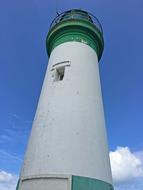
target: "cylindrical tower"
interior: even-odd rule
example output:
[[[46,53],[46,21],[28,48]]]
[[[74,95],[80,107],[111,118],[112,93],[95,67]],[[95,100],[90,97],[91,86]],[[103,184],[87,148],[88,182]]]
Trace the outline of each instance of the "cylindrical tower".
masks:
[[[102,54],[104,45],[102,29],[97,19],[92,15],[82,10],[73,9],[63,13],[57,16],[53,22],[47,36],[46,45],[49,58],[49,62],[41,93],[37,109],[27,150],[17,189],[20,190],[113,190],[108,150],[107,141],[104,118],[98,63]]]

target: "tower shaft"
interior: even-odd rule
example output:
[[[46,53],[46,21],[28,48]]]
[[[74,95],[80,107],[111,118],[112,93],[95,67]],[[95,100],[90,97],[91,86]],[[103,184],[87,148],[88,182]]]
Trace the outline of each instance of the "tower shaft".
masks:
[[[21,172],[18,190],[89,190],[112,190],[112,182],[106,134],[100,82],[98,63],[98,55],[94,48],[85,41],[81,42],[77,40],[68,40],[56,45],[51,51],[48,66],[43,85],[36,113],[28,146],[26,153],[23,167]]]

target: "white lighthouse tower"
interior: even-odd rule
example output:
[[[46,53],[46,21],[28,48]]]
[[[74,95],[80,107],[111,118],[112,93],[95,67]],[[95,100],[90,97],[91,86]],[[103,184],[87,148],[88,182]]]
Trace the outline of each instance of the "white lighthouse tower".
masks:
[[[98,61],[100,60],[103,50],[104,43],[102,29],[97,19],[92,15],[82,10],[73,9],[63,13],[57,16],[53,22],[49,31],[46,42],[49,61],[36,113],[26,153],[17,188],[17,190],[113,190],[108,150],[105,126],[100,82]]]

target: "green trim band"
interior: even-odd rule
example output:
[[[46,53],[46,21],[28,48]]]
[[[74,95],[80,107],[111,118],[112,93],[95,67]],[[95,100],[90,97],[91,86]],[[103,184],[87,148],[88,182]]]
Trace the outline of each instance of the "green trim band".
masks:
[[[72,190],[113,190],[113,186],[110,184],[106,182],[99,180],[91,178],[84,177],[78,176],[72,176]]]
[[[20,178],[17,183],[16,190],[19,190]]]
[[[99,61],[100,60],[104,48],[104,44],[103,35],[100,30],[96,27],[96,25],[92,23],[87,20],[74,19],[70,19],[66,20],[66,19],[59,22],[52,27],[49,32],[47,36],[46,42],[47,52],[49,57],[51,52],[55,47],[56,47],[61,44],[66,42],[73,41],[80,42],[88,45],[93,48],[96,52],[98,56]]]

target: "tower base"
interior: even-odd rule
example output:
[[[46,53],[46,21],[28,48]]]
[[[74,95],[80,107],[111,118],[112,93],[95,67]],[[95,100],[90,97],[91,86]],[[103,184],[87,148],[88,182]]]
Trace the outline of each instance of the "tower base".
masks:
[[[83,177],[79,176],[57,175],[42,175],[38,176],[32,176],[20,179],[18,184],[16,190],[113,190],[113,186],[110,184],[106,182],[99,180],[91,178]]]

